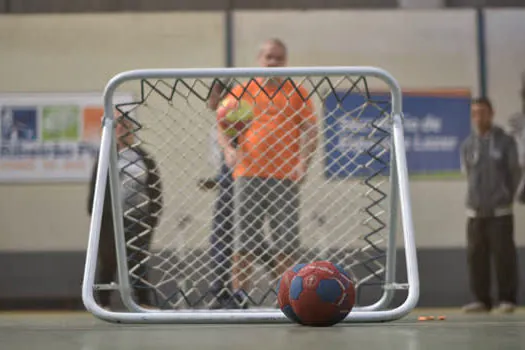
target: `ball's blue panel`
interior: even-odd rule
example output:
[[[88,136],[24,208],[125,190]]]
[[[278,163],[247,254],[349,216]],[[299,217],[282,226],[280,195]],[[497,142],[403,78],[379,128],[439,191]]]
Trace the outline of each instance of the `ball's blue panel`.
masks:
[[[344,320],[348,314],[348,312],[341,312],[334,316],[334,317],[331,321],[331,323],[335,325],[336,324]]]
[[[293,310],[292,306],[290,305],[286,305],[281,309],[287,318],[294,322],[299,323],[301,322]]]
[[[292,280],[290,286],[290,292],[289,290],[290,295],[290,299],[294,300],[298,300],[301,293],[303,289],[303,278],[299,276],[295,276]]]
[[[322,301],[330,303],[336,303],[342,295],[343,291],[340,286],[339,282],[333,279],[324,279],[319,282],[318,288],[317,286],[316,292]]]
[[[282,279],[283,278],[279,278],[278,282],[277,280],[276,292],[279,293],[280,286]]]
[[[350,275],[345,271],[343,267],[338,264],[333,264],[338,270],[340,273],[344,275],[350,279],[351,279]]]
[[[338,270],[341,274],[348,278],[348,280],[346,280],[343,278],[342,277],[341,282],[343,282],[345,286],[345,288],[348,288],[351,282],[352,283],[354,281],[350,274],[343,269],[342,266],[338,265],[339,264],[334,264],[334,265]]]
[[[295,265],[292,269],[295,273],[298,273],[303,267],[307,265],[308,264],[303,263]]]

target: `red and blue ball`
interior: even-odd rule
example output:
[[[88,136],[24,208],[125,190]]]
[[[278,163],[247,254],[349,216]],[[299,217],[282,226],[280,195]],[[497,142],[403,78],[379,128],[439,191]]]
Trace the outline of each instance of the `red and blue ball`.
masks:
[[[290,284],[289,297],[293,313],[299,324],[310,326],[325,327],[334,325],[344,320],[351,311],[355,302],[355,291],[353,282],[347,273],[339,266],[327,261],[318,261],[309,264],[301,268],[293,278]]]

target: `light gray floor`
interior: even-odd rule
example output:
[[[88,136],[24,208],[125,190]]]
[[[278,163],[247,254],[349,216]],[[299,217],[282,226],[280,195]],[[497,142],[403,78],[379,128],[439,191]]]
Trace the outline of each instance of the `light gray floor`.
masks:
[[[406,350],[440,350],[465,349],[486,350],[492,349],[507,350],[525,349],[525,311],[521,310],[514,315],[504,316],[494,314],[482,316],[467,317],[454,310],[420,310],[400,321],[390,323],[359,325],[339,325],[329,328],[317,329],[291,325],[183,325],[123,325],[109,324],[98,320],[86,313],[0,313],[0,350],[73,350],[77,349],[84,350],[153,350],[158,349],[183,350],[204,350],[208,349],[227,350],[313,349],[320,350],[356,349],[377,350],[395,349]],[[436,315],[447,314],[447,321],[417,322],[419,315]]]

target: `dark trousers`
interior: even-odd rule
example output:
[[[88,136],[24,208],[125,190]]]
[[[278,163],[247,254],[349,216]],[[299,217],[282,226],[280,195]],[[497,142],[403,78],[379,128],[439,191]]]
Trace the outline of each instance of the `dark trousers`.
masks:
[[[97,272],[97,283],[107,284],[115,280],[117,276],[117,260],[112,217],[105,212],[102,221],[99,249],[99,258]],[[140,276],[147,281],[147,267],[145,263],[139,263],[148,256],[145,252],[149,251],[153,234],[152,230],[146,233],[143,226],[130,220],[125,219],[124,222],[126,241],[132,238],[135,238],[131,245],[133,247],[127,247],[128,270],[136,268],[133,272],[133,276]],[[137,302],[144,305],[151,305],[150,294],[150,288],[138,278],[131,278],[130,282]],[[110,305],[110,291],[102,290],[97,292],[100,305],[106,307]]]
[[[514,218],[511,214],[507,216],[484,218],[469,218],[467,225],[467,249],[469,270],[471,289],[477,300],[483,303],[490,308],[493,306],[490,290],[491,290],[491,256],[493,259],[495,270],[497,276],[498,298],[499,302],[507,302],[516,303],[518,284],[517,254],[514,239]]]
[[[210,252],[211,258],[211,268],[216,278],[211,289],[217,293],[222,290],[230,279],[230,272],[232,263],[231,260],[233,252],[234,226],[234,209],[233,178],[230,169],[224,164],[221,169],[217,183],[218,185],[218,195],[215,202],[212,224],[212,234],[210,238],[211,248]]]
[[[211,262],[210,268],[212,269],[215,279],[212,285],[212,293],[218,295],[228,284],[231,275],[233,248],[235,229],[234,187],[234,181],[232,172],[226,165],[222,165],[218,179],[218,195],[215,202],[212,224],[212,234],[210,238],[211,248],[210,250]],[[264,253],[263,253],[260,259],[272,269],[274,266],[274,261],[267,242],[262,242],[261,246]],[[228,297],[228,292],[225,296]]]

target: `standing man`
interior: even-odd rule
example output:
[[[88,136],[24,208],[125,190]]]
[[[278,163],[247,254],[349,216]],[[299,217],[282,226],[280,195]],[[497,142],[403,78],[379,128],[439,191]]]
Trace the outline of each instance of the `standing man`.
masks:
[[[263,247],[264,238],[263,229],[264,220],[268,217],[272,236],[273,246],[276,250],[276,273],[280,276],[293,262],[293,255],[299,247],[299,184],[304,180],[317,144],[317,123],[312,104],[305,89],[289,81],[274,77],[252,79],[245,84],[236,86],[226,98],[244,99],[252,104],[254,116],[248,129],[238,136],[238,145],[234,144],[222,130],[219,138],[227,164],[234,169],[237,242],[234,258],[233,279],[236,300],[241,307],[247,307],[247,301],[254,262],[262,257],[268,250]],[[271,39],[264,42],[259,51],[258,60],[261,67],[280,67],[287,65],[287,48],[280,39]]]
[[[461,149],[462,164],[467,176],[468,185],[467,204],[468,221],[467,226],[467,245],[468,263],[471,289],[477,301],[463,307],[465,312],[489,312],[494,306],[490,293],[491,287],[491,257],[493,257],[497,276],[499,311],[508,313],[514,311],[516,304],[518,284],[517,257],[514,235],[513,203],[520,177],[520,170],[515,139],[493,124],[494,111],[489,99],[484,97],[473,100],[471,104],[471,117],[474,131],[464,142]]]
[[[234,232],[234,188],[233,169],[224,161],[223,146],[227,145],[228,141],[218,130],[215,124],[210,133],[211,145],[210,149],[212,162],[218,173],[213,180],[201,181],[200,186],[203,190],[218,189],[218,194],[213,207],[212,232],[210,239],[210,248],[211,267],[214,277],[210,291],[216,301],[212,308],[237,308],[238,304],[234,300],[230,282],[232,263]],[[232,89],[233,85],[230,81],[226,80],[214,84],[211,89],[207,105],[209,109],[215,111],[223,97]],[[262,257],[262,261],[271,269],[274,267],[273,258],[266,252]],[[263,247],[268,248],[267,242],[263,242]],[[232,140],[232,145],[236,145],[237,140]]]

